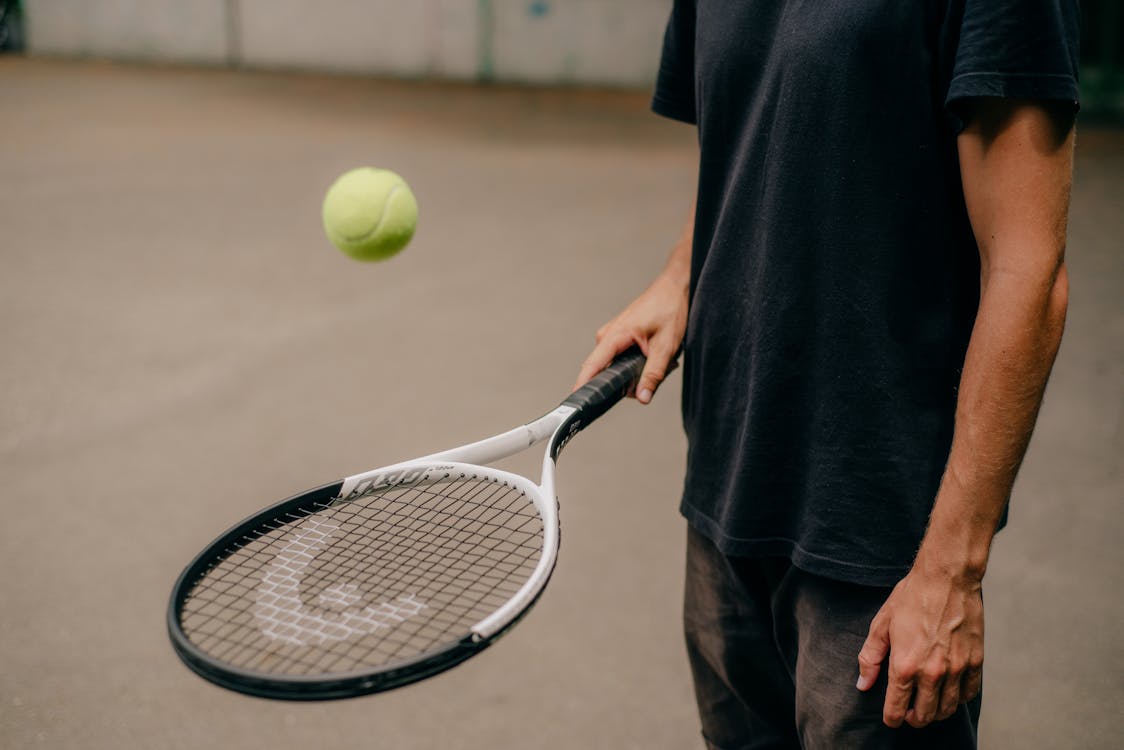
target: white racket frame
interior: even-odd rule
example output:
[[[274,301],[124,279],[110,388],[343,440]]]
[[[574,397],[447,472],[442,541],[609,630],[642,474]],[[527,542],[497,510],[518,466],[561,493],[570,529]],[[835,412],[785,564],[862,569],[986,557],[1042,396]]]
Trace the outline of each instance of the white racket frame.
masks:
[[[419,484],[438,480],[451,473],[478,476],[515,487],[525,494],[540,515],[543,527],[542,551],[537,565],[521,587],[505,604],[470,628],[472,640],[478,642],[493,638],[519,617],[531,604],[547,583],[557,560],[559,545],[558,501],[555,484],[557,450],[566,442],[561,433],[568,428],[575,432],[579,427],[569,420],[578,409],[568,405],[563,405],[529,423],[488,438],[422,457],[354,475],[343,480],[338,497],[346,499],[390,486]],[[518,453],[549,439],[543,461],[539,485],[524,476],[485,465]]]

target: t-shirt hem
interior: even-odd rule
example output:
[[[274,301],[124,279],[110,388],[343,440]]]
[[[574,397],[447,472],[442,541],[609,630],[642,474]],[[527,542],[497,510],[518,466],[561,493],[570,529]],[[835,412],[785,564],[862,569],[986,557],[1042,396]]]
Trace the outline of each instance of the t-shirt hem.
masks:
[[[990,72],[986,73],[965,73],[955,76],[950,84],[945,102],[946,107],[961,99],[976,97],[990,97],[1068,101],[1077,106],[1079,99],[1079,89],[1076,79],[1071,74],[1016,74]]]
[[[652,111],[659,115],[688,124],[695,125],[697,121],[696,115],[692,106],[664,98],[657,94],[653,96],[651,104]]]
[[[796,567],[808,573],[834,580],[861,585],[883,587],[893,586],[909,572],[910,564],[887,566],[869,565],[834,559],[811,552],[801,547],[798,542],[784,537],[740,538],[725,533],[718,523],[685,501],[680,505],[680,512],[694,529],[709,539],[723,554],[739,557],[786,557]]]
[[[1075,113],[1079,108],[1079,88],[1075,78],[1068,74],[1017,74],[995,73],[964,73],[953,78],[945,102],[945,107],[949,115],[954,132],[958,134],[963,131],[967,124],[956,110],[956,104],[966,99],[980,97],[1008,98],[1047,101],[1063,101],[1072,103]]]

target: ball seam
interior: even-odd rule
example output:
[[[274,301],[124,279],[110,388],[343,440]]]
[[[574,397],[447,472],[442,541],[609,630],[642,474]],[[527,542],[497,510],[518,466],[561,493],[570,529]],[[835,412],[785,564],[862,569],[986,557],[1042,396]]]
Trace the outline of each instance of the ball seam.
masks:
[[[370,238],[378,233],[386,216],[391,198],[404,186],[401,184],[395,184],[382,202],[381,210],[378,219],[372,228],[365,234],[352,238],[347,238],[348,243],[361,243]]]

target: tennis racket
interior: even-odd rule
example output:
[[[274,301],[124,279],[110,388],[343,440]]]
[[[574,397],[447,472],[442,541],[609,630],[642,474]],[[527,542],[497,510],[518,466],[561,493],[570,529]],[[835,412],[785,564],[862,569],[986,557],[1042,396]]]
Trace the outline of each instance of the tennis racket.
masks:
[[[167,626],[175,652],[190,669],[219,686],[260,697],[297,700],[337,699],[377,692],[412,683],[448,669],[481,652],[522,618],[540,596],[555,566],[560,541],[554,465],[569,439],[616,404],[634,385],[645,362],[640,352],[631,349],[547,414],[527,424],[477,442],[356,475],[298,494],[250,517],[223,533],[190,563],[175,582],[167,613]],[[486,465],[547,440],[540,483]]]

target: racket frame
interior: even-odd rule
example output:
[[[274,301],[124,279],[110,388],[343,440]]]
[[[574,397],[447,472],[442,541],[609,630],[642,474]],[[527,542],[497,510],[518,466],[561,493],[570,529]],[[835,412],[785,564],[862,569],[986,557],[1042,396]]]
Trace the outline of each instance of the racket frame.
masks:
[[[266,698],[294,700],[324,700],[352,697],[390,689],[442,672],[480,652],[522,619],[544,591],[557,561],[559,542],[558,501],[555,486],[555,463],[562,449],[577,432],[604,413],[631,389],[645,360],[637,351],[624,355],[553,410],[531,422],[495,436],[418,458],[368,471],[294,495],[252,515],[235,524],[199,553],[177,578],[167,610],[166,624],[174,650],[186,666],[209,681],[235,691]],[[182,632],[179,618],[195,582],[222,559],[216,549],[229,554],[271,530],[263,527],[263,518],[273,519],[280,525],[308,516],[307,509],[353,500],[389,487],[404,487],[438,481],[453,475],[484,477],[519,489],[534,505],[543,523],[542,553],[533,571],[517,592],[492,613],[469,628],[467,635],[422,654],[382,665],[375,673],[370,668],[332,675],[275,675],[230,665],[208,655]],[[539,483],[514,473],[483,465],[523,451],[549,438]]]

